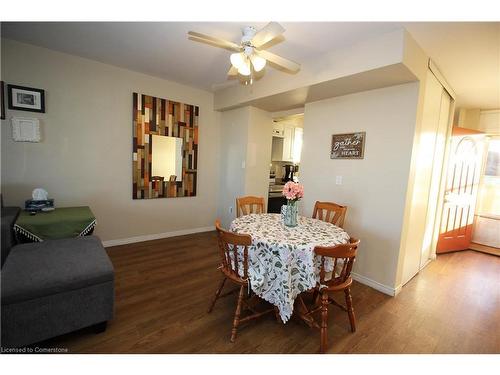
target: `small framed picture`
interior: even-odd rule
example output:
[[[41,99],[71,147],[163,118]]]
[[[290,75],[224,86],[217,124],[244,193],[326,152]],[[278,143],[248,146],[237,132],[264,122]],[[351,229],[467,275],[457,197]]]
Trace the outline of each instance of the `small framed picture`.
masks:
[[[0,120],[5,120],[5,105],[4,90],[3,85],[4,87],[3,81],[0,81],[0,103],[2,107],[1,110],[0,116]]]
[[[20,86],[12,85],[8,85],[8,103],[9,109],[28,111],[35,112],[45,113],[44,90]]]
[[[19,142],[40,142],[41,138],[39,120],[35,118],[28,118],[12,117],[12,136],[14,141]]]
[[[4,82],[2,81],[0,81],[0,102],[1,108],[0,119],[5,119],[5,111],[4,92]]]

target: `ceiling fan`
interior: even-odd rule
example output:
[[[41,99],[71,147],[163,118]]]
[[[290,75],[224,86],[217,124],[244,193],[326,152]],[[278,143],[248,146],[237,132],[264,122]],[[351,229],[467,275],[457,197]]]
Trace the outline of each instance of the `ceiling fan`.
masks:
[[[205,43],[235,52],[230,57],[231,67],[228,72],[228,76],[240,76],[246,84],[252,83],[256,73],[262,72],[268,61],[278,67],[283,69],[288,72],[295,73],[300,70],[301,65],[265,50],[270,47],[269,42],[270,42],[284,33],[285,29],[277,22],[271,22],[258,31],[252,26],[247,26],[242,29],[242,37],[239,44],[229,41],[192,31],[188,31],[189,39],[195,41]]]

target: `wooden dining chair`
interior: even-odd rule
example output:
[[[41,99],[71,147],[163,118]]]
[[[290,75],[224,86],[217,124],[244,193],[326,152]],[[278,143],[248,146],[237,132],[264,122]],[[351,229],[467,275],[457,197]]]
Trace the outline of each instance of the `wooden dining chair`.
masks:
[[[236,198],[236,211],[237,209],[236,217],[238,217],[254,213],[264,213],[264,197],[248,196],[242,197]]]
[[[248,248],[251,244],[251,235],[239,234],[226,231],[221,228],[219,219],[215,224],[218,237],[221,264],[219,268],[223,275],[222,279],[208,310],[208,314],[212,311],[217,299],[229,295],[234,294],[238,289],[229,292],[221,295],[222,290],[226,281],[227,280],[239,286],[239,291],[237,305],[234,317],[230,342],[234,342],[236,338],[238,326],[247,321],[258,318],[267,313],[276,312],[273,308],[260,312],[256,311],[249,303],[249,299],[245,297],[245,291],[249,288],[248,269]],[[243,307],[251,311],[252,314],[242,318],[241,315]]]
[[[352,281],[351,273],[360,240],[351,238],[348,244],[342,244],[331,247],[327,247],[315,246],[314,251],[315,255],[320,257],[320,280],[314,290],[313,301],[311,308],[304,314],[305,318],[311,318],[314,313],[321,312],[321,323],[313,325],[320,330],[321,335],[320,342],[320,353],[325,353],[327,349],[327,342],[328,305],[332,304],[340,308],[348,313],[350,323],[351,331],[355,332],[356,328],[356,324],[351,295],[350,288]],[[329,294],[344,291],[346,306],[340,305]],[[326,258],[332,259],[333,271],[332,273],[325,271]]]
[[[324,202],[316,201],[313,212],[312,218],[317,219],[328,222],[341,228],[343,228],[345,217],[347,210],[347,206],[342,206],[332,202]]]

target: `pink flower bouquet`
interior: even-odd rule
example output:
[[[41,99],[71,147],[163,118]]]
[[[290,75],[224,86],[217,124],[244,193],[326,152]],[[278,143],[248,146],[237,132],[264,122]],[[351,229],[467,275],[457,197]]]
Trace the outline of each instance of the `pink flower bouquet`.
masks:
[[[296,183],[292,181],[288,181],[284,186],[282,193],[285,198],[290,201],[297,201],[302,198],[303,198],[304,194],[304,188],[302,184]]]

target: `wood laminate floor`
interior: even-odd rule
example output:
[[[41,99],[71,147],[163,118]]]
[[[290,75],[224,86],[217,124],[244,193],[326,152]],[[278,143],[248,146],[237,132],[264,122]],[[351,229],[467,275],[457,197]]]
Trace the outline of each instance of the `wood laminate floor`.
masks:
[[[104,333],[95,334],[87,329],[50,340],[38,345],[44,347],[67,347],[71,353],[316,353],[319,348],[319,332],[294,319],[285,324],[278,324],[272,314],[251,322],[241,328],[235,344],[229,342],[232,321],[235,308],[235,297],[231,296],[219,300],[211,314],[205,313],[221,275],[216,268],[218,260],[215,232],[204,233],[121,246],[107,249],[116,273],[116,300],[115,317]],[[353,300],[357,321],[357,333],[350,333],[347,314],[334,307],[329,308],[329,353],[500,353],[500,257],[471,251],[466,251],[441,255],[408,283],[397,297],[390,297],[355,281],[352,290]]]

